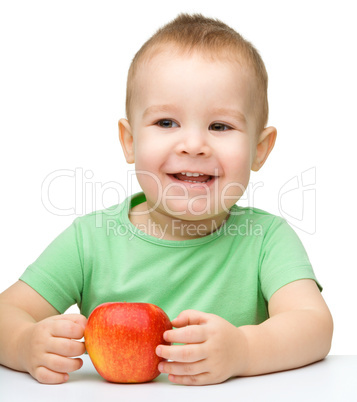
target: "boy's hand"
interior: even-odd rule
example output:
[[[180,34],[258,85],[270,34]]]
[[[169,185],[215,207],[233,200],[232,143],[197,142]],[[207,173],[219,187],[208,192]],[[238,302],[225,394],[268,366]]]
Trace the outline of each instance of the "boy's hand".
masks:
[[[23,364],[26,370],[36,379],[40,382],[48,384],[59,384],[67,381],[69,377],[68,373],[77,370],[82,367],[83,363],[81,358],[74,359],[70,357],[82,355],[85,351],[84,343],[76,341],[82,338],[87,320],[85,317],[79,314],[68,314],[66,315],[58,315],[50,317],[36,323],[31,323],[21,336],[21,341],[19,344],[23,358]]]
[[[220,383],[240,372],[246,363],[247,359],[246,339],[239,329],[220,317],[215,315],[192,310],[185,310],[177,318],[172,321],[173,326],[179,329],[166,331],[163,336],[166,341],[174,343],[182,343],[186,345],[175,345],[169,346],[159,345],[156,350],[157,355],[173,362],[161,362],[158,369],[163,373],[169,373],[169,380],[175,383],[190,385],[199,385]]]

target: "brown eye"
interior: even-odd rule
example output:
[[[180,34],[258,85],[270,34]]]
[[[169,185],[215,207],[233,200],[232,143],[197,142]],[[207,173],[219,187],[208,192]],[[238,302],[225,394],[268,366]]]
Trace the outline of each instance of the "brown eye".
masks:
[[[169,128],[178,127],[177,123],[176,123],[169,119],[164,119],[157,122],[157,125],[163,128]]]
[[[228,126],[222,123],[214,123],[209,126],[210,131],[211,130],[216,131],[225,131],[230,129],[231,127]]]

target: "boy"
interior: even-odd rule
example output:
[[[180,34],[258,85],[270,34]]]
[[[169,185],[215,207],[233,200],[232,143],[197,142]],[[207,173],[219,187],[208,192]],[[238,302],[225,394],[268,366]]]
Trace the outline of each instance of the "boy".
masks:
[[[237,207],[236,203],[242,195],[249,181],[250,171],[260,169],[274,146],[277,129],[268,126],[267,77],[263,62],[254,47],[233,30],[221,22],[196,15],[181,15],[156,33],[137,53],[129,70],[127,90],[127,118],[119,121],[120,140],[127,162],[135,164],[137,177],[143,192],[128,199],[118,206],[77,218],[24,273],[18,282],[0,295],[0,363],[17,370],[26,371],[42,383],[61,383],[68,380],[68,373],[81,368],[82,360],[77,357],[86,351],[81,340],[88,315],[98,304],[109,301],[138,301],[155,303],[167,312],[176,328],[164,334],[166,341],[184,345],[158,346],[156,353],[170,361],[159,363],[160,372],[169,373],[170,382],[195,385],[220,383],[233,376],[248,376],[299,367],[324,358],[330,349],[333,323],[307,256],[299,240],[286,222],[261,210]],[[82,314],[62,315],[74,303],[78,304]]]

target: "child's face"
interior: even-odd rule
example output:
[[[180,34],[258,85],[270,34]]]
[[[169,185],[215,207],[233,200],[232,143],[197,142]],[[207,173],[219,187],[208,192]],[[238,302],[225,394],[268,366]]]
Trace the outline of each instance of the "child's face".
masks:
[[[248,74],[236,63],[224,61],[208,61],[198,54],[190,56],[183,56],[168,52],[154,56],[145,66],[140,66],[136,79],[136,93],[133,105],[131,127],[127,121],[121,121],[121,140],[128,163],[135,162],[138,181],[146,196],[148,205],[161,213],[183,219],[194,221],[222,216],[226,216],[229,208],[239,200],[248,185],[251,169],[256,162],[256,153],[259,134],[257,136],[251,95],[253,90]]]

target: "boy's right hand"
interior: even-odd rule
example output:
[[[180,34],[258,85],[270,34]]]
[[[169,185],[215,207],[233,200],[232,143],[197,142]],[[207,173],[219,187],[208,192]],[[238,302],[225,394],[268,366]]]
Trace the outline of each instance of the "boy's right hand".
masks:
[[[72,358],[81,355],[85,352],[85,347],[84,342],[77,341],[83,337],[87,319],[83,315],[77,314],[60,315],[52,316],[36,323],[32,323],[24,330],[19,343],[23,360],[23,366],[33,377],[41,383],[52,384],[57,384],[66,382],[69,377],[68,373],[80,369],[84,363],[81,358]]]

